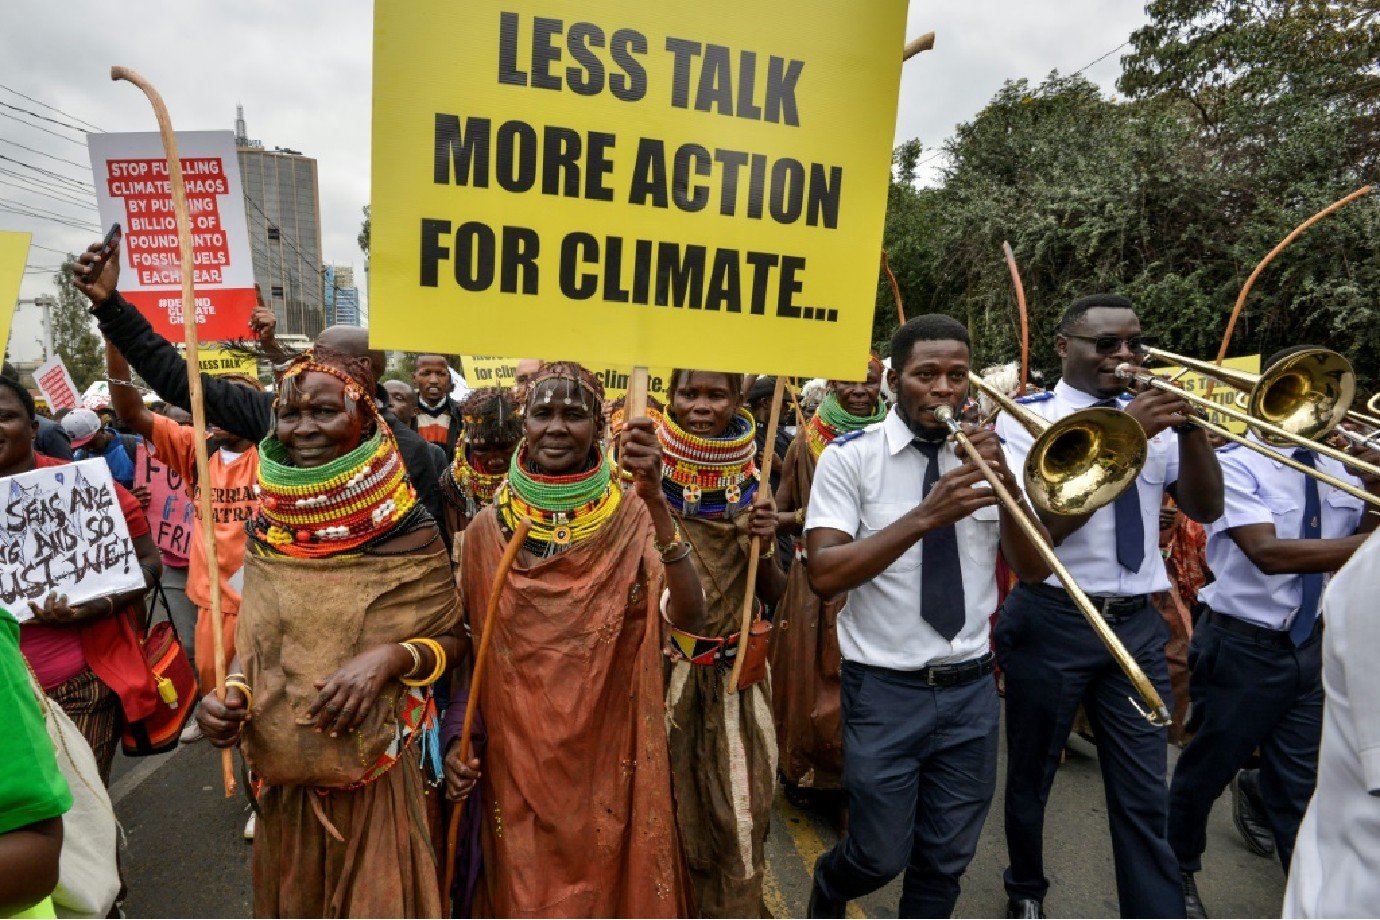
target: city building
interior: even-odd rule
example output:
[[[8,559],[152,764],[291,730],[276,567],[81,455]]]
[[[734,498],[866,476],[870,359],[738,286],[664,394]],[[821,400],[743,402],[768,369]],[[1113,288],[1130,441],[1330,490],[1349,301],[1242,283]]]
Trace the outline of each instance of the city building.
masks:
[[[352,266],[336,266],[328,265],[324,267],[323,277],[326,302],[325,311],[329,325],[341,324],[356,326],[362,325],[359,290],[355,285]]]
[[[252,254],[254,275],[266,302],[279,318],[279,335],[301,335],[312,339],[328,324],[322,268],[322,251],[317,161],[295,150],[279,147],[267,150],[260,141],[248,138],[243,106],[237,106],[235,132]]]

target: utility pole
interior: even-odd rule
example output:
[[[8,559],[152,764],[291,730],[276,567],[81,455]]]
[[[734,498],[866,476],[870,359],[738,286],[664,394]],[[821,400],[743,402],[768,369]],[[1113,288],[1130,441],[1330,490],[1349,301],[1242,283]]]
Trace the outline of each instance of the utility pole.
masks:
[[[51,295],[41,295],[32,299],[21,299],[17,301],[17,305],[33,305],[38,307],[41,312],[43,358],[45,362],[52,357],[54,353],[52,313],[57,306],[57,299]]]

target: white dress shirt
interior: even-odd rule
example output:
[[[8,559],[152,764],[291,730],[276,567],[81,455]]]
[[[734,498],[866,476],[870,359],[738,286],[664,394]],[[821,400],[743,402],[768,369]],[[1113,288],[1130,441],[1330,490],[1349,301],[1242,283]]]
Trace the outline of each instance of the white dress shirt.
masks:
[[[843,658],[850,661],[898,670],[917,670],[931,665],[967,661],[983,656],[989,649],[989,618],[997,606],[995,571],[999,539],[999,508],[994,506],[981,509],[955,524],[961,571],[945,574],[962,582],[966,612],[965,625],[950,643],[924,620],[921,611],[923,540],[918,541],[875,578],[851,590],[836,623]],[[855,435],[840,437],[823,452],[814,476],[805,530],[829,528],[861,540],[879,532],[922,503],[927,459],[910,443],[915,436],[893,408],[884,420]],[[939,449],[940,474],[962,465],[950,442]]]
[[[1374,917],[1380,910],[1380,704],[1380,673],[1375,654],[1380,647],[1380,616],[1375,615],[1380,591],[1380,537],[1372,536],[1334,577],[1323,598],[1322,611],[1327,625],[1323,635],[1323,682],[1325,697],[1317,786],[1298,833],[1284,903],[1283,917]]]
[[[1296,539],[1301,533],[1307,476],[1245,447],[1233,444],[1218,451],[1225,487],[1225,509],[1222,517],[1207,526],[1206,558],[1216,580],[1199,591],[1201,599],[1215,610],[1268,629],[1289,630],[1302,600],[1302,576],[1295,574],[1266,575],[1255,566],[1227,532],[1232,528],[1260,524],[1272,524],[1279,539]],[[1321,539],[1343,538],[1355,532],[1363,512],[1363,501],[1319,481]],[[1326,457],[1316,457],[1317,469],[1359,486],[1360,482],[1341,463]],[[1288,456],[1293,448],[1272,448]]]
[[[1167,429],[1149,441],[1148,459],[1136,481],[1142,513],[1145,553],[1139,573],[1121,567],[1116,558],[1116,520],[1112,503],[1097,510],[1078,530],[1068,536],[1054,551],[1079,586],[1089,595],[1132,596],[1168,590],[1170,581],[1158,546],[1159,512],[1166,488],[1177,480],[1179,473],[1178,435]],[[1050,392],[1021,400],[1021,405],[1048,420],[1057,421],[1077,411],[1094,406],[1100,398],[1077,390],[1061,380]],[[1014,471],[1022,471],[1034,438],[1005,412],[998,417],[996,431],[1004,444],[1008,466]],[[1053,574],[1044,583],[1058,587],[1062,584]],[[1122,409],[1131,399],[1124,396],[1117,403]]]

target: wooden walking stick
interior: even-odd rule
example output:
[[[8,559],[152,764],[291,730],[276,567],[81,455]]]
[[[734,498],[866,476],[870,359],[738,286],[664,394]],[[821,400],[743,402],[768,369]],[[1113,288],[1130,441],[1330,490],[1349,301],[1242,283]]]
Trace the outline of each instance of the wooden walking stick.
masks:
[[[1008,241],[1003,241],[1003,251],[1013,282],[1018,306],[1021,332],[1020,367],[1017,396],[1018,398],[1026,395],[1029,373],[1029,337],[1027,304],[1023,284],[1013,250]]]
[[[166,106],[160,94],[145,78],[128,68],[117,66],[111,69],[112,81],[126,80],[139,88],[149,100],[158,123],[167,161],[180,251],[180,272],[182,284],[182,310],[186,348],[185,356],[190,406],[195,434],[193,439],[197,478],[196,500],[208,569],[215,663],[216,693],[222,702],[225,698],[226,668],[221,589],[215,542],[206,436],[206,422],[200,373],[193,270],[194,257],[186,193],[176,138]],[[221,757],[224,789],[227,798],[234,794],[236,787],[232,749],[224,748]]]
[[[934,48],[935,40],[935,33],[931,31],[923,34],[908,42],[903,48],[903,63],[920,53]]]
[[[899,324],[903,325],[907,322],[901,293],[898,281],[890,266],[887,251],[883,248],[881,255],[881,266],[888,279],[893,295],[897,310]]]
[[[467,766],[470,759],[472,726],[478,703],[481,684],[488,652],[494,631],[493,626],[503,587],[517,555],[524,543],[530,528],[530,521],[521,517],[502,556],[493,582],[483,623],[470,686],[460,738],[460,759]],[[459,831],[465,803],[462,799],[452,810],[447,831],[443,888],[442,893],[448,904],[455,878],[455,862]]]
[[[749,554],[746,589],[740,625],[738,650],[726,689],[729,694],[738,693],[738,684],[745,657],[754,612],[756,592],[755,586],[761,551],[761,538],[755,535],[751,539]],[[778,425],[778,419],[783,400],[785,384],[785,376],[777,374],[771,405],[762,467],[759,477],[759,495],[764,488],[770,494],[770,476],[774,458],[774,449]]]
[[[1373,192],[1375,185],[1366,185],[1341,198],[1310,217],[1294,229],[1261,260],[1246,280],[1229,317],[1216,360],[1216,365],[1221,366],[1227,354],[1237,321],[1255,281],[1269,264],[1285,249],[1316,223],[1348,204]],[[1216,380],[1208,378],[1206,396],[1211,397]]]

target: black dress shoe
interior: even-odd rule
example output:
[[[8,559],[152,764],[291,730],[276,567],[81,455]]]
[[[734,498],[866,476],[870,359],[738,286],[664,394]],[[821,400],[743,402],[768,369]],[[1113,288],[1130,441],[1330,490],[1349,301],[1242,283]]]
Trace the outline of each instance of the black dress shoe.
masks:
[[[1256,855],[1267,858],[1275,855],[1276,847],[1273,833],[1266,820],[1259,790],[1259,770],[1239,770],[1230,783],[1232,798],[1232,815],[1234,824],[1248,849]]]
[[[827,918],[827,920],[841,920],[845,917],[846,902],[832,900],[824,893],[819,883],[819,862],[817,862],[815,870],[812,874],[812,886],[806,913],[806,918]]]
[[[1006,916],[1010,918],[1025,918],[1025,920],[1040,920],[1045,917],[1041,900],[1029,898],[1009,898]]]
[[[1181,872],[1181,889],[1184,897],[1185,907],[1185,915],[1188,920],[1207,920],[1207,914],[1196,885],[1195,874],[1188,872]]]

